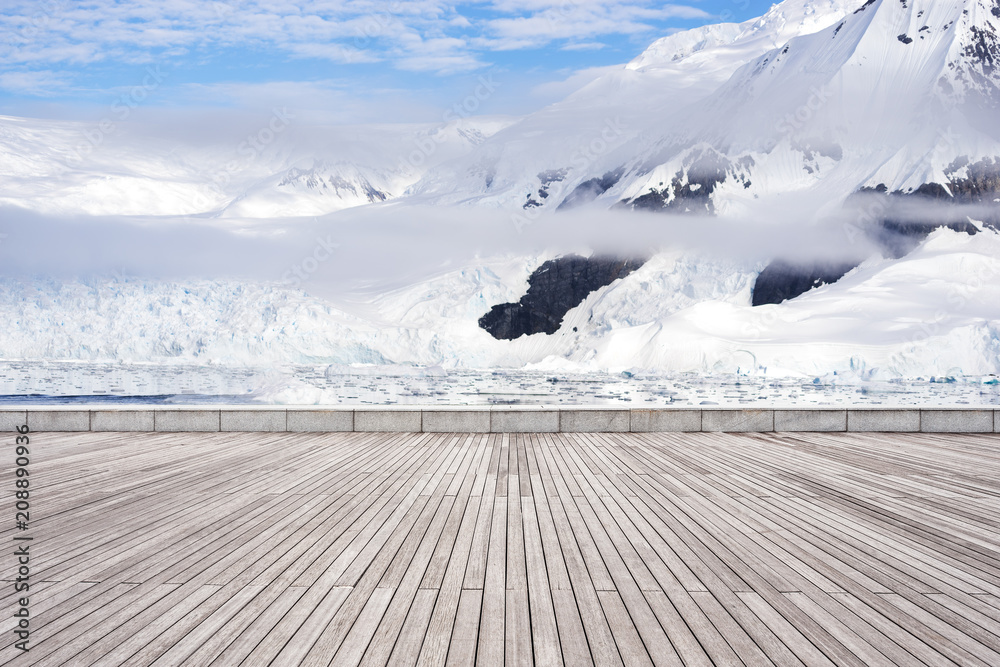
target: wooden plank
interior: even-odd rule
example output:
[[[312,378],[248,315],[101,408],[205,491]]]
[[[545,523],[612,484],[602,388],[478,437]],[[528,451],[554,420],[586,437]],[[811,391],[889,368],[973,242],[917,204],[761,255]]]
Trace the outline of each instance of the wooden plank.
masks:
[[[589,646],[602,638],[588,636],[583,624],[581,613],[572,590],[568,589],[555,589],[551,591],[556,622],[558,629],[563,663],[570,666],[581,665],[594,665],[594,660]],[[595,648],[599,656],[604,654],[613,655],[606,647],[599,646]]]
[[[300,665],[335,616],[354,589],[345,587],[331,589],[312,609],[305,605],[298,613],[305,616],[301,621],[292,636],[276,655],[272,664],[279,665]],[[320,587],[314,587],[316,591],[322,591]]]
[[[532,640],[531,624],[529,616],[529,602],[527,588],[507,588],[506,593],[505,605],[504,642],[504,664],[510,667],[530,667],[535,664]]]
[[[1000,665],[1000,517],[1000,437],[930,434],[83,434],[40,435],[33,464],[33,536],[46,547],[33,561],[33,664],[391,664],[778,664]],[[0,648],[0,662],[18,662],[12,646]],[[0,619],[0,630],[11,631],[15,619]],[[0,485],[13,472],[0,464]],[[14,529],[0,527],[0,538],[11,539]]]
[[[303,589],[296,587],[283,589],[275,600],[262,609],[252,607],[254,615],[253,621],[213,660],[212,664],[224,665],[231,664],[240,664],[254,650],[264,637],[274,631],[288,611],[293,608],[303,595]],[[197,660],[205,660],[208,655],[197,656]],[[285,630],[291,635],[290,629]]]
[[[461,666],[475,664],[481,621],[481,616],[483,601],[483,591],[479,589],[462,589],[461,591],[453,633],[449,636],[450,642],[447,648],[447,660],[444,664],[448,666]],[[426,653],[428,660],[434,660],[434,663],[424,661],[424,652],[418,664],[437,664],[435,654]]]
[[[526,579],[530,612],[530,633],[535,663],[540,666],[563,665],[562,654],[560,648],[559,635],[550,585],[546,570],[545,558],[533,496],[523,496],[521,500],[525,556]]]
[[[328,664],[321,661],[327,660],[329,664],[342,665],[346,667],[355,667],[360,664],[378,626],[395,593],[395,589],[385,588],[375,588],[370,594],[365,605],[331,661],[328,656],[316,655],[317,661],[311,661],[308,656],[304,664]]]
[[[506,602],[506,558],[507,496],[494,498],[493,520],[488,548],[488,556],[484,580],[482,607],[477,654],[477,665],[504,665]]]
[[[386,664],[408,667],[417,664],[421,649],[428,630],[430,619],[433,612],[438,592],[434,589],[420,588],[416,593],[411,604],[406,618]]]

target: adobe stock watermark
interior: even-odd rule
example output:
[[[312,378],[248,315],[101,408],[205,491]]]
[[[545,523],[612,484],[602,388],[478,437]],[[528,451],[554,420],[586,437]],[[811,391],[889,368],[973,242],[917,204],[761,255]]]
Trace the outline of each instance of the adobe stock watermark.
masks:
[[[49,0],[35,4],[36,11],[30,16],[26,17],[26,22],[17,29],[6,33],[4,41],[11,43],[15,42],[17,38],[27,41],[37,37],[41,31],[47,28],[52,22],[55,15],[70,8],[71,3],[65,0]]]
[[[373,40],[385,35],[394,18],[393,14],[401,10],[404,4],[398,0],[394,0],[384,10],[367,14],[363,26],[357,26],[355,29],[354,45],[360,49],[365,47]]]
[[[810,121],[826,106],[833,94],[827,83],[818,87],[814,86],[810,87],[810,95],[804,103],[797,108],[794,112],[787,114],[776,123],[776,130],[782,135],[790,135],[801,129]]]
[[[230,184],[232,177],[250,164],[290,126],[295,117],[288,109],[284,107],[280,109],[274,108],[268,121],[251,133],[235,147],[236,153],[243,159],[236,159],[226,162],[222,167],[211,174],[208,189],[216,198],[225,198],[224,188]],[[195,196],[193,204],[198,207],[208,207],[215,204],[204,194],[200,192]]]
[[[712,17],[709,19],[710,23],[729,22],[736,18],[735,12],[731,9],[726,8],[716,17]],[[735,6],[739,11],[744,12],[748,10],[750,6],[750,0],[732,0],[731,4]]]
[[[158,65],[146,68],[144,77],[140,83],[132,87],[112,102],[110,106],[110,115],[103,118],[92,127],[82,131],[84,141],[75,146],[70,157],[76,162],[81,162],[103,144],[106,138],[118,130],[118,123],[126,121],[132,114],[134,110],[147,100],[150,94],[160,86],[167,76]]]
[[[910,345],[915,345],[929,341],[930,339],[948,332],[944,325],[948,318],[968,305],[971,299],[979,294],[984,288],[994,286],[1000,276],[1000,268],[995,261],[986,265],[978,267],[970,272],[962,272],[963,280],[952,285],[946,294],[945,299],[947,307],[943,306],[937,309],[931,317],[918,325],[918,330],[909,337],[907,341]],[[903,352],[897,352],[892,356],[892,361],[901,365],[905,361]]]
[[[281,282],[283,286],[291,288],[299,287],[311,277],[319,268],[323,264],[332,258],[340,244],[333,242],[331,235],[324,237],[317,237],[312,251],[294,264],[282,275]]]
[[[585,140],[579,145],[570,158],[570,164],[577,173],[583,174],[589,169],[603,156],[623,143],[625,133],[629,127],[618,117],[606,119],[599,132],[589,140]],[[511,220],[517,232],[522,233],[525,227],[534,223],[541,215],[545,207],[532,207],[513,214]],[[562,200],[565,195],[566,180],[552,182],[546,201]]]
[[[496,91],[502,85],[493,78],[495,72],[491,71],[478,77],[476,85],[470,94],[447,109],[442,116],[442,121],[446,123],[472,116]],[[447,137],[442,133],[419,136],[413,139],[414,150],[404,157],[400,158],[397,168],[401,171],[408,171],[408,168],[417,168],[424,165],[437,151],[439,146]]]

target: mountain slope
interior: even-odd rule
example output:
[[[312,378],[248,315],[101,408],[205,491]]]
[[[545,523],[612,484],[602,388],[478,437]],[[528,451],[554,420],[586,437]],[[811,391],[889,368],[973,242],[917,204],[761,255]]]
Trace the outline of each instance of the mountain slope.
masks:
[[[0,202],[44,213],[64,214],[235,217],[254,218],[312,216],[398,197],[431,167],[467,153],[514,120],[502,117],[465,118],[435,125],[313,127],[297,126],[292,119],[277,114],[259,126],[250,124],[242,133],[236,128],[208,141],[160,136],[156,127],[120,124],[105,132],[95,123],[0,117]]]
[[[659,39],[630,63],[599,78],[558,103],[529,116],[495,135],[465,158],[430,171],[412,190],[441,204],[469,204],[507,208],[556,208],[578,184],[595,179],[618,182],[612,175],[640,147],[674,130],[690,114],[690,108],[720,88],[742,65],[797,36],[831,26],[857,6],[859,0],[787,0],[758,19],[739,24],[716,24],[693,29]]]
[[[675,199],[706,200],[703,194],[690,198],[684,187],[707,174],[711,177],[710,209],[740,212],[756,198],[809,189],[822,201],[842,200],[864,186],[907,192],[929,183],[949,184],[954,177],[946,172],[959,160],[973,164],[1000,154],[1000,130],[987,120],[1000,102],[1000,45],[997,41],[1000,23],[994,0],[955,2],[873,0],[821,32],[796,38],[744,66],[692,112],[683,130],[660,139],[652,148],[633,141],[625,150],[633,155],[622,184],[607,196],[646,208],[670,208]]]

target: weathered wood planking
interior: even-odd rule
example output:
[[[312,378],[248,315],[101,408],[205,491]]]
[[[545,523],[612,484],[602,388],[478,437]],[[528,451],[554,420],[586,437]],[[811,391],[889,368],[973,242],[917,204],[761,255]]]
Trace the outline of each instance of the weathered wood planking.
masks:
[[[16,665],[466,665],[739,665],[1000,664],[1000,435],[830,433],[740,434],[624,433],[538,434],[44,433],[31,436],[31,653],[24,655],[4,641],[0,663]],[[12,461],[2,461],[0,488],[14,489]],[[4,611],[0,631],[12,639],[16,618]],[[0,579],[10,587],[15,573],[8,558]],[[14,527],[4,522],[0,538],[13,545]]]

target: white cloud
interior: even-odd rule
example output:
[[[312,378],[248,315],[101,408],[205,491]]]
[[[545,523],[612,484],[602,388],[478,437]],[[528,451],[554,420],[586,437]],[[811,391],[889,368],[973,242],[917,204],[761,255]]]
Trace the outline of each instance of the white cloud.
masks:
[[[581,88],[592,81],[609,72],[622,69],[621,65],[588,68],[576,71],[566,78],[562,80],[546,82],[535,86],[531,89],[531,93],[534,97],[546,100],[555,100],[563,98]]]
[[[601,42],[581,42],[579,43],[571,43],[563,45],[559,50],[570,51],[601,50],[607,46]]]
[[[484,43],[497,50],[521,49],[530,46],[538,48],[557,40],[581,40],[609,35],[633,35],[655,31],[655,22],[673,18],[704,19],[711,16],[700,9],[679,5],[652,6],[643,1],[587,0],[552,2],[545,0],[501,0],[496,4],[511,11],[521,10],[521,15],[500,17],[488,21],[488,39]]]
[[[68,77],[63,73],[48,71],[28,71],[26,72],[6,72],[0,73],[0,89],[21,93],[27,93],[41,97],[56,96],[68,85]]]
[[[274,108],[287,108],[294,114],[298,124],[345,124],[406,121],[411,122],[434,121],[440,119],[440,109],[417,98],[410,91],[384,88],[370,88],[358,92],[356,82],[328,79],[316,81],[277,81],[258,83],[239,83],[187,84],[182,87],[183,99],[195,108],[204,109],[233,107],[251,112],[268,113]],[[403,115],[399,114],[402,109],[407,112]]]
[[[696,7],[643,0],[472,0],[455,4],[438,0],[236,0],[205,2],[196,0],[8,0],[0,13],[0,67],[45,69],[57,64],[76,67],[106,62],[151,63],[188,56],[206,58],[228,50],[250,49],[286,58],[315,58],[339,64],[385,62],[401,70],[447,73],[464,72],[489,65],[487,52],[556,46],[571,50],[598,48],[602,37],[664,32],[670,19],[705,19],[709,15]]]

